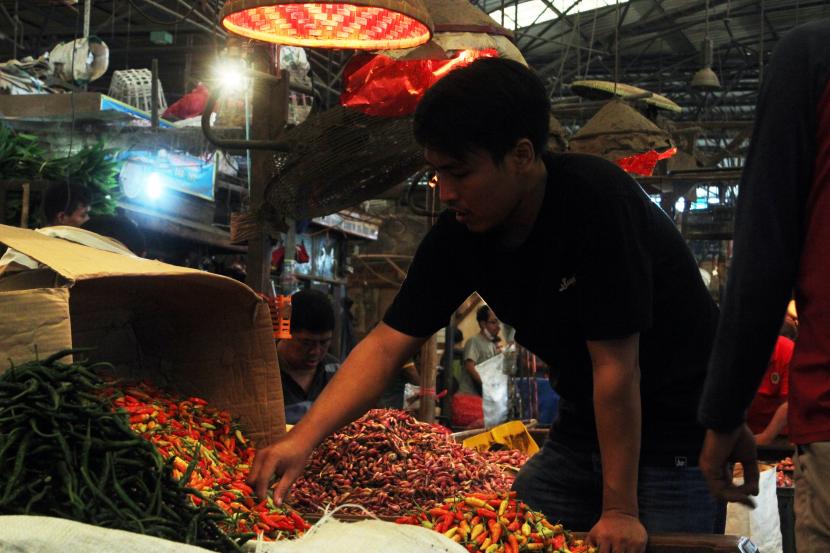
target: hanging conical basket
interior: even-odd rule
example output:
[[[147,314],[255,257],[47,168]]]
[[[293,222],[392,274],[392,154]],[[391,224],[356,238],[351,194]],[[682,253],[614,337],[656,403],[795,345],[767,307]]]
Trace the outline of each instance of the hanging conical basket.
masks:
[[[555,152],[566,152],[568,143],[565,130],[557,118],[550,114],[549,121],[548,141],[547,145],[549,150]]]
[[[569,151],[594,154],[613,161],[651,150],[664,150],[672,146],[669,135],[646,118],[625,102],[612,100],[600,109],[569,141]]]
[[[443,33],[450,32],[460,33],[462,32],[481,33],[493,35],[502,35],[512,39],[514,34],[509,30],[496,22],[483,11],[466,0],[423,0],[430,14],[434,25],[434,31]]]
[[[268,187],[265,217],[272,220],[286,217],[302,219],[326,215],[354,205],[376,196],[415,173],[424,164],[421,147],[414,141],[411,117],[389,118],[369,116],[348,108],[338,106],[310,117],[300,125],[286,132],[281,138],[291,145],[289,153],[276,153],[274,159],[274,176]]]

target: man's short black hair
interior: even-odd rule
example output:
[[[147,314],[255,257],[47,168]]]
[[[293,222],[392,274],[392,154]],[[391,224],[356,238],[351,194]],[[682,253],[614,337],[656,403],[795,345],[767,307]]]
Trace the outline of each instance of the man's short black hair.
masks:
[[[488,305],[484,305],[477,310],[476,315],[476,320],[479,322],[485,322],[488,320],[491,310]]]
[[[291,332],[302,330],[317,334],[334,330],[334,312],[331,301],[327,295],[316,290],[309,289],[297,292],[291,296],[292,307],[290,328]]]
[[[499,164],[520,139],[526,138],[531,141],[538,157],[545,150],[548,137],[550,103],[544,85],[532,70],[515,61],[501,58],[482,58],[466,67],[454,70],[428,90],[419,104],[414,115],[414,135],[420,145],[459,159],[472,150],[480,148],[490,153],[493,161]]]
[[[50,225],[54,223],[59,213],[63,212],[70,215],[82,206],[89,206],[91,203],[91,194],[89,190],[86,186],[74,183],[57,182],[49,185],[44,192],[43,201],[43,210],[46,221]]]
[[[143,234],[135,222],[123,215],[98,215],[89,219],[81,228],[117,240],[123,244],[133,253],[138,256],[144,256],[146,249],[146,242]]]

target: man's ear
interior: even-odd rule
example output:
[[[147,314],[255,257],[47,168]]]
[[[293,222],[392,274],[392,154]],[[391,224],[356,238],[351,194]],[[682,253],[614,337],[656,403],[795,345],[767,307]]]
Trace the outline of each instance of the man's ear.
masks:
[[[56,216],[54,220],[56,225],[63,225],[65,222],[68,216],[64,211],[59,211]]]
[[[532,166],[536,159],[535,149],[531,141],[526,138],[521,138],[516,144],[511,152],[519,172],[525,172]]]

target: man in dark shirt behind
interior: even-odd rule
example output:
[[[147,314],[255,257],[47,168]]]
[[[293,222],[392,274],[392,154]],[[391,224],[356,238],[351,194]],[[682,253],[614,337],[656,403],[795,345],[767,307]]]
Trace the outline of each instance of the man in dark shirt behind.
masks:
[[[301,472],[313,448],[329,434],[367,411],[395,370],[434,332],[446,325],[452,312],[475,290],[516,333],[516,340],[546,361],[561,399],[559,415],[547,443],[519,473],[514,488],[525,502],[572,529],[588,531],[588,541],[611,553],[643,553],[649,532],[722,532],[722,506],[710,498],[696,461],[704,432],[695,416],[717,318],[717,309],[705,288],[693,256],[671,220],[626,173],[613,164],[595,156],[546,153],[550,105],[544,85],[530,69],[510,60],[490,57],[451,72],[426,93],[415,114],[414,131],[429,164],[437,171],[440,199],[448,208],[420,244],[403,285],[383,321],[354,349],[306,417],[281,440],[258,451],[249,479],[263,495],[274,473],[279,479],[274,492],[278,503]],[[496,263],[494,259],[535,259],[543,266],[531,271],[518,271],[514,263]]]
[[[305,414],[338,369],[338,361],[328,353],[332,338],[334,326],[334,312],[329,298],[324,294],[315,290],[303,290],[292,295],[292,310],[290,328],[292,338],[278,341],[277,348],[285,407],[286,423],[295,425]]]

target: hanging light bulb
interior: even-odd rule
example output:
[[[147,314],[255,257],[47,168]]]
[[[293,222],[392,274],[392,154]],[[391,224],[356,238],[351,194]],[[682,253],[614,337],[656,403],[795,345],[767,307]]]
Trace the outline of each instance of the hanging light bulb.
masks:
[[[300,0],[229,0],[224,4],[220,17],[221,25],[231,33],[248,38],[274,43],[294,46],[369,50],[411,48],[427,42],[432,34],[432,21],[422,0],[362,0],[351,3],[323,1],[317,2],[304,2]]]
[[[709,28],[709,1],[707,0],[705,7],[705,35],[702,45],[703,67],[695,73],[690,84],[692,88],[707,91],[717,90],[721,88],[719,80],[717,76],[712,69],[713,59],[713,44],[708,34]]]

